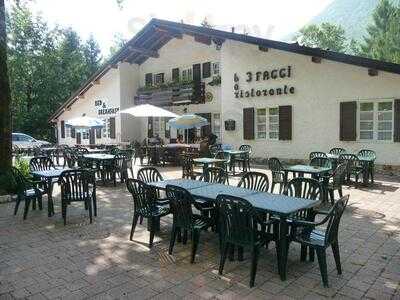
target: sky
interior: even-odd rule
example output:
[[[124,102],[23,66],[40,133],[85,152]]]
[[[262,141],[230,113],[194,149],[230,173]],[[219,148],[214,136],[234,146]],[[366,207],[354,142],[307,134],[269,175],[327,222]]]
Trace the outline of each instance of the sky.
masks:
[[[326,7],[332,0],[206,0],[124,0],[122,9],[118,6],[116,0],[34,0],[30,5],[35,13],[39,14],[52,25],[58,24],[65,27],[71,27],[78,32],[84,40],[92,33],[102,49],[103,54],[107,55],[110,47],[113,43],[115,34],[120,33],[125,39],[130,39],[138,31],[152,18],[157,18],[197,25],[205,18],[218,29],[229,30],[234,26],[236,32],[241,33],[245,31],[251,35],[268,38],[282,40],[291,33],[295,32]]]

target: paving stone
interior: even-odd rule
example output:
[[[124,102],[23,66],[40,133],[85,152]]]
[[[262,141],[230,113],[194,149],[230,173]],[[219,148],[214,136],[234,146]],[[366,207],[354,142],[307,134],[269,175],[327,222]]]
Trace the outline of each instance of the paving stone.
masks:
[[[190,241],[186,246],[176,242],[173,255],[168,254],[169,239],[172,222],[171,215],[163,218],[152,249],[148,248],[149,234],[146,223],[138,224],[133,241],[128,241],[132,219],[132,199],[123,184],[103,186],[99,184],[97,189],[98,215],[91,225],[81,205],[73,204],[68,207],[68,224],[63,226],[60,212],[59,187],[55,185],[54,194],[56,215],[47,218],[46,200],[43,211],[31,211],[26,221],[22,221],[22,211],[13,217],[13,203],[0,204],[0,299],[58,299],[144,299],[148,298],[163,299],[317,299],[325,298],[352,299],[364,297],[371,299],[400,299],[400,203],[399,199],[400,179],[377,175],[376,184],[371,188],[344,188],[344,194],[350,193],[350,203],[343,216],[339,236],[343,274],[338,276],[330,248],[327,252],[330,288],[323,288],[317,259],[313,262],[299,262],[300,246],[294,243],[290,245],[286,281],[281,281],[277,272],[275,245],[271,243],[268,250],[261,248],[256,279],[255,288],[249,288],[250,258],[246,250],[243,261],[227,261],[223,275],[218,275],[219,258],[218,236],[211,231],[203,232],[195,264],[190,264]],[[165,178],[180,178],[181,168],[166,167],[159,169]],[[239,181],[237,176],[229,181],[234,185]],[[269,170],[255,169],[269,174]]]

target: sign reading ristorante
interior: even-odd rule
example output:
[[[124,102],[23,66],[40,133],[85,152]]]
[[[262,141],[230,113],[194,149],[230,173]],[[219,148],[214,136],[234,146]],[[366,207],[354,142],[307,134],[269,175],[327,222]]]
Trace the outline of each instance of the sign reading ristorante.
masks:
[[[234,92],[235,98],[245,98],[267,96],[295,94],[295,87],[284,84],[283,86],[270,88],[271,87],[244,89],[240,88],[240,78],[236,72],[234,75]],[[260,82],[264,81],[269,82],[279,79],[292,78],[292,66],[282,67],[283,68],[269,70],[252,72],[250,71],[246,72],[245,77],[245,81],[249,84],[253,82]]]

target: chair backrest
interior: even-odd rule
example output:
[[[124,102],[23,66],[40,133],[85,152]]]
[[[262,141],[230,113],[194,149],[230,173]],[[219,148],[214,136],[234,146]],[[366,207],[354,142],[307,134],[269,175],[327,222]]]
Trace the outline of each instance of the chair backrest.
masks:
[[[313,151],[315,152],[311,152],[309,155],[309,159],[310,161],[314,158],[327,158],[327,154],[323,152]]]
[[[146,183],[160,181],[164,180],[163,179],[163,178],[159,171],[156,168],[152,167],[144,167],[139,170],[137,174],[137,178],[142,181]]]
[[[273,172],[281,172],[283,169],[282,165],[279,159],[274,157],[273,157],[268,160],[268,165],[269,169]]]
[[[16,185],[15,188],[16,188],[16,192],[19,194],[23,193],[27,188],[26,185],[26,180],[24,176],[19,169],[15,168],[17,167],[12,167],[11,172],[12,170],[12,175]]]
[[[152,198],[153,193],[150,187],[144,182],[140,180],[136,179],[127,179],[126,183],[128,191],[130,192],[133,198],[134,204],[134,211],[144,216],[151,216],[151,211],[152,213],[155,203]]]
[[[376,155],[375,151],[367,149],[363,149],[358,152],[358,156],[366,157],[370,157],[374,159],[374,160],[376,159]]]
[[[331,160],[326,157],[313,157],[310,162],[310,166],[319,167],[333,168],[332,167],[332,165]]]
[[[334,155],[338,155],[345,154],[347,151],[343,148],[339,148],[338,147],[330,149],[329,153]]]
[[[30,161],[29,165],[31,171],[41,171],[55,169],[54,163],[52,161],[49,157],[45,156],[36,156],[38,157],[33,157]]]
[[[191,229],[193,226],[192,208],[192,204],[194,201],[192,196],[186,189],[176,186],[170,185],[166,185],[166,194],[169,201],[170,208],[173,215],[174,223],[176,226],[182,229]]]
[[[239,149],[241,151],[247,151],[250,155],[252,152],[252,147],[250,145],[244,144],[240,146]]]
[[[326,228],[325,239],[325,245],[329,245],[333,242],[337,241],[338,236],[338,232],[341,218],[346,207],[349,199],[349,195],[345,195],[340,199],[336,202],[330,210],[327,216],[328,220],[328,223]]]
[[[302,198],[312,200],[318,200],[320,197],[322,192],[320,183],[316,179],[302,177],[298,177],[289,181],[286,185],[284,190],[284,194],[289,196],[294,197]]]
[[[76,163],[77,164],[79,156],[75,150],[66,148],[68,149],[64,149],[63,156],[64,159],[67,164],[68,167],[71,168],[75,167]]]
[[[218,159],[223,159],[227,162],[225,163],[229,163],[231,159],[231,157],[230,153],[223,151],[219,151],[215,154],[215,158]]]
[[[210,145],[209,148],[210,153],[212,157],[215,157],[218,152],[222,150],[222,148],[221,144],[213,144],[215,145]]]
[[[182,174],[182,178],[191,178],[193,175],[194,168],[193,167],[193,163],[194,165],[193,159],[191,156],[191,155],[186,154],[182,154],[181,158]]]
[[[346,174],[347,168],[347,164],[345,161],[337,166],[332,175],[333,181],[333,185],[334,187],[338,187],[342,185],[344,181]]]
[[[228,181],[228,176],[227,172],[223,169],[219,167],[208,167],[204,172],[202,179],[207,182],[214,183],[226,184]]]
[[[228,242],[243,245],[250,245],[255,243],[257,232],[257,213],[251,204],[246,200],[235,196],[219,194],[216,201],[218,203],[219,211],[219,218],[220,222],[219,233],[222,239]]]
[[[89,195],[89,184],[93,182],[93,174],[86,170],[82,169],[77,169],[73,170],[68,170],[63,172],[60,176],[58,182],[61,186],[61,198],[70,202],[81,201],[85,201]]]
[[[268,192],[269,190],[269,179],[267,175],[263,173],[257,172],[246,172],[241,178],[238,184],[238,187],[242,187],[245,188],[262,192]]]
[[[127,166],[126,161],[128,160],[126,155],[122,153],[118,153],[120,154],[116,154],[114,160],[115,166],[119,169],[127,168],[125,167]]]
[[[346,163],[347,171],[348,172],[349,172],[360,165],[360,164],[359,160],[357,156],[353,154],[341,154],[339,157],[339,163]]]

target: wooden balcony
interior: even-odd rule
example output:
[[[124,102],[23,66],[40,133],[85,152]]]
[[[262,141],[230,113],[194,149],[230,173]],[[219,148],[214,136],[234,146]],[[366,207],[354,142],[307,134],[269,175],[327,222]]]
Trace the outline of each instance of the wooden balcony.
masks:
[[[166,106],[179,105],[196,104],[205,103],[204,91],[205,87],[204,83],[200,82],[192,82],[190,83],[174,84],[157,87],[143,87],[138,89],[137,94],[134,98],[134,105],[146,104],[150,104],[158,106]]]

